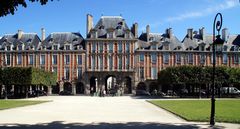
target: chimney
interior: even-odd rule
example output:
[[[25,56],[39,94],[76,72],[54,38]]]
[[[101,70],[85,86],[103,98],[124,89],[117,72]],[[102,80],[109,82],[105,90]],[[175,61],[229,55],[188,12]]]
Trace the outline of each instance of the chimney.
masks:
[[[228,30],[229,29],[226,28],[222,29],[222,38],[225,42],[226,41],[228,40],[229,32],[228,34]]]
[[[203,26],[200,30],[199,28],[199,34],[201,35],[203,42],[205,39],[205,28]]]
[[[21,39],[22,35],[23,35],[23,31],[22,30],[18,30],[18,40]]]
[[[150,26],[148,25],[147,24],[146,29],[147,41],[148,42],[149,42],[149,38],[151,37],[149,37],[150,31]]]
[[[168,28],[166,33],[170,39],[171,38],[172,38],[173,35],[172,28]]]
[[[44,28],[41,28],[41,37],[42,35],[41,40],[44,41],[45,39],[45,35],[46,37],[45,30]]]
[[[190,28],[187,30],[187,34],[188,38],[193,39],[193,30],[194,29]]]
[[[138,38],[138,23],[134,23],[131,29],[131,32],[134,34],[135,38]]]
[[[87,14],[87,31],[86,35],[88,35],[90,31],[93,27],[93,16],[91,14]]]

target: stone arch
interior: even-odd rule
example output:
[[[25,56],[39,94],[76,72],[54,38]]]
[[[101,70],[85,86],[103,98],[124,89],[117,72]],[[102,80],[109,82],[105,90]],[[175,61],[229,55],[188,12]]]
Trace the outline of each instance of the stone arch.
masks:
[[[117,77],[113,75],[107,75],[105,78],[105,89],[108,95],[109,94],[111,89],[112,91],[115,87],[116,89],[117,81]]]
[[[145,83],[143,82],[139,82],[136,89],[139,90],[145,90],[146,92],[147,87]]]
[[[93,75],[90,79],[90,93],[92,94],[96,92],[97,84],[96,80],[97,82],[97,78],[94,76]]]
[[[63,89],[63,90],[68,92],[71,93],[72,93],[72,84],[69,82],[64,82]]]
[[[77,82],[76,85],[76,94],[84,94],[84,90],[85,88],[83,83],[81,82]]]
[[[53,85],[52,88],[52,94],[58,94],[60,91],[60,86],[58,82],[57,81],[56,85]]]
[[[156,82],[151,82],[149,85],[149,92],[151,93],[155,90],[159,90],[158,85],[158,83]]]
[[[131,94],[132,92],[132,80],[128,75],[126,78],[125,76],[124,83],[124,93],[127,94]]]

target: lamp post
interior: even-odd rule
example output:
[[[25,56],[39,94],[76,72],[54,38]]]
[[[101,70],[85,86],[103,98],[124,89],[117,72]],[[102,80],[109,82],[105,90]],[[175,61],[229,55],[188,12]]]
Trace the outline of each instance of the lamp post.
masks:
[[[215,73],[216,57],[216,48],[218,53],[219,52],[222,51],[222,47],[224,42],[220,37],[220,33],[219,35],[222,25],[222,15],[221,13],[217,13],[214,20],[213,27],[213,49],[212,47],[213,55],[213,67],[212,80],[211,93],[212,91],[211,96],[212,94],[211,99],[211,112],[210,121],[210,125],[215,125]],[[218,32],[218,34],[215,38],[215,28]],[[219,20],[216,19],[220,18],[219,19]]]

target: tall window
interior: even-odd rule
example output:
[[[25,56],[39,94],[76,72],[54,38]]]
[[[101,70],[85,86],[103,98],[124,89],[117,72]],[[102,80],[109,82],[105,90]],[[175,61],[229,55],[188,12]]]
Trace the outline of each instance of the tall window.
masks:
[[[119,56],[119,68],[121,71],[122,67],[122,56]]]
[[[33,55],[29,55],[29,65],[33,65],[34,61],[34,59]]]
[[[109,52],[112,53],[113,51],[113,43],[109,43]]]
[[[65,55],[65,61],[64,59],[65,64],[70,64],[70,55]]]
[[[6,56],[6,65],[10,65],[11,63],[11,56],[12,55],[8,54]]]
[[[96,43],[93,43],[92,46],[92,52],[95,53],[96,49]]]
[[[113,56],[111,54],[109,57],[109,69],[112,70],[113,64]]]
[[[78,55],[77,58],[78,65],[82,65],[82,55]]]
[[[45,65],[45,55],[41,55],[40,59],[40,63],[41,65]]]
[[[69,67],[65,67],[64,72],[65,79],[69,80],[70,70],[69,72]]]
[[[223,53],[223,64],[227,64],[228,60],[228,57],[227,53]]]
[[[122,53],[122,42],[119,42],[118,45],[118,53]]]
[[[164,64],[169,64],[169,53],[164,53],[163,56],[163,60]]]
[[[93,71],[95,68],[96,62],[95,57],[96,56],[92,55],[92,65]]]
[[[181,63],[181,54],[180,53],[176,53],[175,57],[176,59],[176,63],[179,64]]]
[[[190,53],[188,55],[188,63],[191,64],[193,63],[193,55],[194,54]]]
[[[11,46],[7,46],[7,50],[10,51],[11,50]]]
[[[82,77],[82,67],[78,67],[77,73],[78,77],[78,79],[79,81]]]
[[[157,68],[156,67],[152,67],[151,70],[151,75],[152,79],[157,79]]]
[[[128,41],[126,44],[126,53],[129,53],[130,51],[130,43]]]
[[[100,70],[103,70],[103,55],[100,55]]]
[[[239,63],[239,58],[238,54],[235,53],[234,56],[234,63],[237,64]]]
[[[140,67],[140,79],[143,80],[144,80],[144,67]]]
[[[99,45],[100,45],[99,50],[100,48],[100,53],[104,52],[103,51],[103,43],[100,42]]]
[[[157,58],[156,53],[152,53],[151,56],[152,60],[152,64],[156,64],[157,60]]]
[[[52,58],[52,64],[55,65],[57,64],[57,55],[53,55]]]
[[[206,57],[205,54],[201,53],[203,54],[200,54],[200,64],[205,64]]]
[[[17,64],[20,65],[22,64],[22,54],[18,54],[17,60]]]
[[[144,54],[142,52],[140,55],[140,62],[144,62]]]
[[[126,69],[129,69],[130,63],[130,56],[128,54],[126,57]]]

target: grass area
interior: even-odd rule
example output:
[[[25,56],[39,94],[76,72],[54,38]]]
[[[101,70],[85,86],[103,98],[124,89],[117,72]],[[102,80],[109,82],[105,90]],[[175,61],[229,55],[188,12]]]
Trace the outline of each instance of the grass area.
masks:
[[[210,114],[211,102],[210,100],[152,100],[154,101],[149,101],[149,102],[173,113],[189,121],[201,121],[208,122],[210,118]],[[216,110],[215,121],[219,122],[240,123],[240,100],[218,100],[217,99],[215,108]]]
[[[38,104],[46,102],[49,102],[47,101],[35,101],[21,100],[0,100],[0,110],[12,108],[21,107],[25,106]]]

